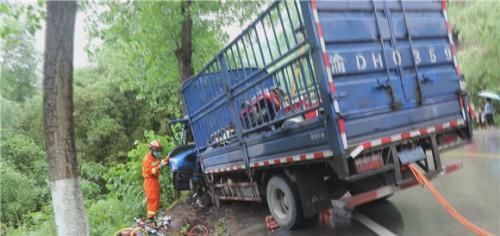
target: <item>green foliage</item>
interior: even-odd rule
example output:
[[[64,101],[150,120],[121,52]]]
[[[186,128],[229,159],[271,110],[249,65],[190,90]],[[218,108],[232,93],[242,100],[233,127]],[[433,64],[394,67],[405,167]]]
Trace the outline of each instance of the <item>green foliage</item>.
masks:
[[[222,217],[218,219],[215,226],[215,235],[221,235],[219,236],[225,235],[229,234],[228,233],[227,219],[224,217]]]
[[[35,197],[36,203],[32,204],[32,210],[39,210],[44,202],[48,201],[50,195],[47,183],[47,164],[45,158],[45,153],[39,145],[35,143],[33,139],[26,135],[15,133],[5,133],[2,137],[0,146],[2,159],[2,163],[5,164],[5,168],[12,169],[13,173],[6,171],[13,177],[15,172],[19,174],[24,178],[29,179],[28,184],[32,184],[34,185],[26,188],[33,192]],[[2,174],[2,182],[7,181]],[[2,194],[2,201],[4,200]]]
[[[171,139],[165,136],[157,135],[152,131],[145,131],[144,136],[144,140],[137,144],[135,148],[128,153],[129,161],[125,164],[119,164],[110,168],[105,175],[107,182],[106,188],[110,191],[109,195],[129,204],[131,208],[142,214],[145,212],[145,196],[143,192],[143,180],[141,167],[143,158],[149,151],[147,144],[152,140],[159,140],[162,144],[165,150],[169,150],[173,147],[173,143]],[[175,197],[175,192],[172,185],[172,177],[168,167],[161,170],[160,181],[160,185],[162,198],[161,200],[164,206],[173,201]]]
[[[21,225],[24,215],[34,209],[36,205],[37,195],[39,191],[35,186],[35,181],[29,178],[24,174],[15,170],[12,164],[9,163],[2,160],[0,163],[0,176],[2,176],[2,181],[0,181],[1,203],[0,207],[1,211],[0,210],[1,221],[13,225]]]
[[[43,137],[43,121],[42,102],[42,98],[41,94],[37,91],[36,95],[22,103],[21,104],[19,109],[18,124],[15,128],[17,132],[21,132],[32,139],[36,143],[42,148],[44,144]]]
[[[4,1],[0,2],[0,38],[6,38],[14,34],[27,33],[33,36],[37,30],[41,30],[41,20],[45,18],[44,1],[39,0],[35,3],[31,3],[27,4],[17,3],[14,1]],[[19,28],[18,21],[24,21],[26,28]]]
[[[129,2],[125,4],[116,2],[106,2],[101,5],[86,5],[95,12],[102,8],[109,9],[89,18],[89,33],[96,43],[90,43],[88,50],[92,54],[95,61],[105,69],[103,73],[108,79],[118,80],[122,91],[135,91],[137,99],[146,101],[150,108],[151,114],[156,123],[160,124],[161,128],[155,130],[165,130],[164,126],[169,119],[181,117],[180,80],[178,62],[174,52],[180,47],[180,39],[182,16],[180,9],[180,1],[143,1],[141,2]],[[193,22],[193,67],[198,71],[223,45],[228,38],[223,29],[230,24],[246,19],[258,9],[261,3],[248,1],[194,1],[191,7]]]
[[[91,235],[113,235],[119,228],[129,227],[132,223],[133,216],[140,214],[128,204],[122,201],[118,200],[114,198],[110,198],[105,200],[100,200],[91,206],[88,210],[89,223],[91,227]]]
[[[475,96],[480,91],[485,89],[500,92],[500,67],[497,65],[500,60],[500,30],[500,0],[486,2],[482,1],[451,1],[449,10],[450,18],[455,30],[459,35],[459,61],[462,71],[465,76],[468,89],[474,101],[479,104],[479,97]]]
[[[39,236],[56,235],[56,228],[53,215],[52,208],[49,204],[41,211],[34,212],[29,214],[25,215],[27,220],[24,221],[22,225],[16,227],[4,225],[2,225],[1,231],[1,235],[24,236]]]
[[[120,92],[118,85],[114,82],[101,77],[100,69],[85,69],[77,72],[75,76],[75,96],[74,100],[75,108],[75,118],[77,149],[80,150],[80,155],[81,159],[97,162],[119,162],[123,163],[127,161],[127,152],[132,146],[135,137],[141,136],[144,129],[152,125],[151,118],[146,109],[148,107],[142,102],[136,100],[133,93],[126,93]]]
[[[96,200],[101,198],[101,194],[106,194],[107,192],[105,187],[106,181],[103,177],[107,170],[106,166],[95,162],[89,161],[78,161],[83,164],[81,164],[80,172],[81,182],[81,187],[85,200]],[[87,201],[88,204],[91,201]]]
[[[33,45],[34,41],[34,34],[36,30],[41,28],[40,20],[43,14],[41,6],[31,4],[27,5],[12,3],[1,3],[0,9],[8,14],[1,14],[0,21],[0,53],[1,61],[0,77],[1,81],[0,85],[0,89],[2,96],[14,101],[23,101],[32,96],[36,93],[35,85],[37,78],[37,67],[39,59],[36,53]]]
[[[40,147],[29,137],[22,134],[12,133],[2,141],[1,146],[1,151],[2,159],[14,165],[16,169],[24,173],[32,174],[36,175],[43,171],[45,171],[42,166],[38,166],[42,169],[38,170],[33,170],[33,163],[40,161],[44,161],[45,154],[41,147]]]
[[[2,96],[0,96],[1,122],[1,126],[2,131],[14,131],[15,129],[19,124],[19,120],[20,112],[19,112],[21,105],[13,101],[7,99]]]

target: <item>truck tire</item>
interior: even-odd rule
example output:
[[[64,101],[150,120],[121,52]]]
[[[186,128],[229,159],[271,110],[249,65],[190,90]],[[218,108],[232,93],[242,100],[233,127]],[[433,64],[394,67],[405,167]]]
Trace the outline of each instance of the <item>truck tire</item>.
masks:
[[[302,219],[302,212],[300,206],[300,200],[298,199],[298,195],[292,186],[281,176],[273,176],[268,182],[266,189],[266,196],[268,207],[272,215],[278,224],[283,228],[287,229],[291,229],[297,226],[301,223]]]

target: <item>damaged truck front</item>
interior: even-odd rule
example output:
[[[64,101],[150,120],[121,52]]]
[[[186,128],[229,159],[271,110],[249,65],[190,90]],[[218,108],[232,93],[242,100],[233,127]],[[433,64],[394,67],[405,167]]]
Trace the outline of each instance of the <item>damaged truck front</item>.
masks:
[[[407,163],[416,163],[430,177],[456,170],[460,165],[443,166],[439,154],[443,151],[469,142],[472,136],[468,99],[463,86],[464,82],[456,58],[456,52],[447,15],[445,1],[278,1],[273,3],[238,36],[216,55],[201,71],[183,84],[182,92],[187,119],[181,120],[192,137],[192,144],[180,147],[172,156],[176,188],[182,190],[199,185],[208,192],[216,206],[222,201],[243,201],[266,202],[271,213],[281,227],[292,228],[317,215],[321,210],[331,207],[331,200],[344,196],[352,196],[345,201],[352,207],[370,201],[391,196],[395,191],[415,185],[415,181],[407,167]]]

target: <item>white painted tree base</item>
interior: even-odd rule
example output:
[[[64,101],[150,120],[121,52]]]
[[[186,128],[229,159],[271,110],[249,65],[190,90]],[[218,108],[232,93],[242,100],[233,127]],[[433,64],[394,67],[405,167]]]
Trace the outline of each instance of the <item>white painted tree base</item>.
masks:
[[[64,236],[70,235],[79,236],[88,236],[89,234],[86,211],[83,205],[83,196],[80,189],[79,178],[75,178],[71,179],[65,179],[53,181],[50,182],[52,201],[55,212],[55,220],[58,236]],[[83,215],[86,217],[79,217]]]

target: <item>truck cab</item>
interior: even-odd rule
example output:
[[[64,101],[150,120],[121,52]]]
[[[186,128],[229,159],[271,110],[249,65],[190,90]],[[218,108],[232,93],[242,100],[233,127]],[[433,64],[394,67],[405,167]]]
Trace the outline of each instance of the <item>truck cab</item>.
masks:
[[[192,137],[189,133],[190,131],[188,127],[188,119],[177,119],[169,122],[169,125],[172,126],[180,124],[181,130],[180,140],[177,141],[177,146],[168,153],[169,158],[170,156],[169,162],[170,168],[173,174],[173,183],[174,189],[178,191],[189,190],[193,182],[198,183],[196,176],[199,172],[199,162],[196,155],[195,146],[192,141]],[[172,130],[172,127],[169,128]]]

